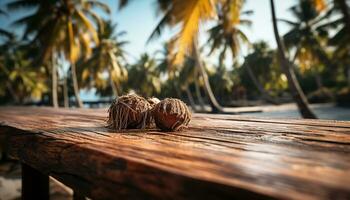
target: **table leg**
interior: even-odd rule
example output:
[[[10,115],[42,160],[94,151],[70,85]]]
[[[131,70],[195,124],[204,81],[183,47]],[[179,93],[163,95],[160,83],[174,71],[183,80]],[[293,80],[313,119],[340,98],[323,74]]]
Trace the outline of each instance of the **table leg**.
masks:
[[[30,200],[34,199],[47,200],[49,199],[49,176],[43,174],[39,171],[25,164],[22,164],[22,200]]]

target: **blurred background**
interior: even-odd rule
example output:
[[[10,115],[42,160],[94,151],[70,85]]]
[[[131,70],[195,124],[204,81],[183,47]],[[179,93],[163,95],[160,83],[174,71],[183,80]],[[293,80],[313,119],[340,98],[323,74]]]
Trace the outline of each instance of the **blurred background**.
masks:
[[[287,118],[310,118],[350,120],[350,0],[194,0],[4,0],[0,0],[0,106],[51,106],[57,108],[107,108],[114,99],[123,94],[136,93],[145,97],[156,97],[160,98],[173,97],[182,99],[190,106],[193,112],[248,115],[254,117]],[[0,162],[0,199],[20,199],[21,183],[21,169],[18,163],[2,156]],[[71,199],[71,191],[54,180],[50,180],[51,199]]]
[[[173,97],[182,99],[196,112],[222,113],[272,117],[315,118],[345,120],[350,120],[350,64],[350,2],[346,0],[292,0],[288,1],[250,0],[146,0],[142,1],[132,0],[1,0],[0,7],[0,105],[11,105],[70,107],[85,107],[89,108],[106,107],[118,96],[132,92],[148,97],[156,97],[160,98]]]

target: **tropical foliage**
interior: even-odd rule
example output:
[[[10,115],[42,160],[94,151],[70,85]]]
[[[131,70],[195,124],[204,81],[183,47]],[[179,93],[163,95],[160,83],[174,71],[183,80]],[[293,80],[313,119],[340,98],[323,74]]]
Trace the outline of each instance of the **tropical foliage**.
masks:
[[[161,83],[159,77],[160,73],[157,69],[157,64],[155,59],[150,57],[146,52],[144,55],[143,53],[138,61],[138,62],[128,67],[129,69],[129,78],[128,85],[134,90],[138,93],[146,97],[150,97],[155,96],[160,92],[161,88]]]
[[[276,104],[280,99],[296,101],[304,117],[314,117],[306,99],[307,94],[321,94],[325,90],[331,96],[338,91],[349,91],[350,81],[350,10],[347,0],[299,0],[289,10],[291,17],[287,19],[279,19],[275,12],[274,1],[270,0],[271,10],[273,17],[273,28],[277,45],[276,49],[271,48],[266,42],[251,42],[247,32],[253,23],[250,19],[253,12],[244,8],[246,0],[155,0],[155,12],[161,18],[147,41],[160,42],[156,40],[168,28],[171,34],[162,49],[136,56],[133,52],[125,52],[128,42],[123,39],[126,33],[118,28],[111,16],[111,10],[103,1],[93,0],[33,0],[29,1],[17,0],[9,0],[5,7],[0,10],[0,18],[11,19],[13,26],[0,28],[0,103],[8,103],[23,104],[36,102],[57,107],[63,105],[84,106],[80,96],[81,91],[96,91],[96,96],[113,98],[128,92],[135,92],[147,97],[176,97],[184,99],[197,111],[207,111],[209,104],[213,112],[224,112],[222,105],[239,105],[240,100],[258,100]],[[119,8],[124,9],[131,1],[137,5],[138,1],[119,0]],[[288,31],[283,35],[279,35],[278,24],[287,25]],[[24,11],[19,19],[9,18],[10,13]]]
[[[126,53],[123,49],[124,45],[128,42],[118,39],[127,33],[123,32],[115,33],[116,29],[116,25],[112,24],[113,23],[109,21],[104,23],[99,26],[99,32],[98,36],[100,41],[99,45],[94,48],[92,52],[92,56],[88,60],[82,58],[78,65],[78,68],[81,72],[81,82],[83,87],[88,88],[93,87],[97,89],[98,91],[102,91],[101,94],[104,94],[106,90],[111,89],[114,96],[119,96],[122,90],[121,84],[127,80],[128,74],[126,67]]]

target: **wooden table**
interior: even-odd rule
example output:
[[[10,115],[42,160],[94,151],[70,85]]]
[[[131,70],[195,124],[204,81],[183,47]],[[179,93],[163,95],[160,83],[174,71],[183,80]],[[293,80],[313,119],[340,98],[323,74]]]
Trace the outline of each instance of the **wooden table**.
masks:
[[[350,199],[350,122],[322,120],[261,119],[242,116],[195,114],[188,130],[170,133],[153,130],[132,130],[116,132],[104,128],[107,114],[105,109],[71,109],[61,109],[25,107],[0,107],[0,134],[7,133],[9,142],[8,155],[23,162],[23,195],[29,197],[35,191],[41,191],[45,199],[47,189],[48,175],[54,177],[74,190],[78,194],[96,199],[231,199],[235,197],[247,199]]]

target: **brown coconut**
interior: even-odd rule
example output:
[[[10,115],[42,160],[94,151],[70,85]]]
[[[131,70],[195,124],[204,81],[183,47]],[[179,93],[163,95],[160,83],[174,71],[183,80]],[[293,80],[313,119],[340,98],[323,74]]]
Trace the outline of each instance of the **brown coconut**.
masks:
[[[180,100],[178,99],[170,98],[166,98],[155,105],[153,109],[152,108],[152,113],[155,123],[157,127],[164,131],[175,131],[180,130],[186,127],[189,123],[191,119],[191,113],[186,104]]]
[[[107,123],[109,128],[117,130],[128,129],[142,129],[146,127],[150,120],[150,115],[149,111],[151,108],[150,103],[146,99],[135,94],[125,95],[121,96],[114,101],[111,105],[108,111],[109,113],[109,117]]]

